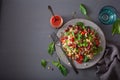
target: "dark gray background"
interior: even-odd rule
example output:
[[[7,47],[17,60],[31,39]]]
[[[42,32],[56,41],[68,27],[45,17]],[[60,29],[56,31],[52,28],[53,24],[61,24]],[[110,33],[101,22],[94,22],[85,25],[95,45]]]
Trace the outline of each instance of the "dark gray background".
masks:
[[[82,3],[86,5],[89,13],[89,15],[93,20],[95,22],[100,26],[104,33],[107,40],[111,42],[112,42],[118,46],[120,46],[120,35],[111,36],[111,31],[112,27],[111,25],[107,26],[104,25],[99,22],[98,18],[98,14],[101,8],[106,5],[113,5],[120,13],[120,0],[5,0],[1,0],[0,3],[0,54],[0,80],[98,80],[98,79],[95,74],[96,69],[93,67],[86,70],[79,70],[79,74],[77,75],[74,73],[72,69],[68,67],[69,71],[68,77],[64,77],[55,67],[51,65],[51,61],[56,59],[56,55],[55,53],[52,57],[48,54],[47,49],[48,45],[51,40],[48,36],[56,29],[51,28],[50,23],[49,25],[49,20],[51,16],[50,12],[48,11],[47,6],[50,5],[54,8],[55,13],[60,15],[64,18],[64,23],[71,19],[72,19],[72,14],[75,10],[77,13],[77,17],[80,18],[85,18],[81,14],[79,10],[79,6],[81,2]],[[40,65],[40,61],[41,59],[45,59],[49,60],[49,65],[54,68],[54,71],[46,69],[45,69]]]

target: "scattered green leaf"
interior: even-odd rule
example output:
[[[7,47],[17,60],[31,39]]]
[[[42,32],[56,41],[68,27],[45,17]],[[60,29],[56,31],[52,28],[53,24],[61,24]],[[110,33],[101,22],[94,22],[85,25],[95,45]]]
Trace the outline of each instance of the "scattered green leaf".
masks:
[[[80,11],[87,19],[91,20],[89,16],[88,15],[87,9],[86,8],[84,4],[80,4]]]
[[[58,67],[60,63],[56,61],[52,61],[52,64],[57,67]]]
[[[41,64],[45,69],[47,65],[47,61],[43,59],[41,60]]]
[[[67,76],[68,72],[67,68],[61,64],[60,63],[59,67],[58,67],[61,72],[64,76]]]
[[[67,76],[68,72],[67,68],[60,63],[59,61],[57,62],[58,61],[54,61],[51,63],[59,69],[59,71],[64,75],[62,76]]]
[[[48,52],[51,56],[55,50],[55,43],[53,42],[51,42],[48,47]]]
[[[112,35],[116,34],[120,34],[120,19],[117,19],[113,24],[112,31]]]
[[[86,7],[82,4],[80,4],[80,10],[82,14],[86,16],[87,15],[87,11]]]

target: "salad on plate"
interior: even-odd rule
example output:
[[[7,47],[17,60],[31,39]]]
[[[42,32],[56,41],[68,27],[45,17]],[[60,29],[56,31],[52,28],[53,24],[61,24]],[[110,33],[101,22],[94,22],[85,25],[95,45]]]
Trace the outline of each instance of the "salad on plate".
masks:
[[[64,32],[62,32],[60,37],[60,41],[62,45],[63,50],[64,50],[68,57],[74,60],[78,63],[80,64],[86,62],[87,62],[92,59],[98,54],[102,51],[102,46],[99,44],[101,44],[101,40],[98,33],[90,26],[85,26],[83,22],[78,22],[74,25],[68,25],[64,30]]]

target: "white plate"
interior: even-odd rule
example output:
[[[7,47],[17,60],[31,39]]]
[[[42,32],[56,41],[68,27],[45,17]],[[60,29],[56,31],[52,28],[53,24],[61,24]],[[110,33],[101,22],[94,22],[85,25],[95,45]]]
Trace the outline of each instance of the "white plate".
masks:
[[[106,42],[105,37],[102,31],[99,26],[94,23],[91,21],[84,19],[73,19],[67,22],[67,23],[63,25],[63,27],[58,30],[57,35],[60,39],[61,33],[62,32],[64,32],[64,30],[67,26],[68,28],[68,25],[75,25],[76,22],[82,22],[86,25],[84,26],[90,26],[95,29],[98,33],[101,40],[100,39],[101,43],[100,45],[101,45],[103,49],[100,53],[95,56],[94,57],[92,60],[90,60],[87,62],[80,64],[79,64],[75,61],[74,60],[74,65],[75,65],[77,69],[85,69],[90,67],[96,64],[102,57],[104,53],[106,45]],[[55,46],[57,54],[61,60],[62,61],[66,64],[66,65],[71,66],[68,61],[62,50],[59,46],[59,42],[58,44],[57,42]]]

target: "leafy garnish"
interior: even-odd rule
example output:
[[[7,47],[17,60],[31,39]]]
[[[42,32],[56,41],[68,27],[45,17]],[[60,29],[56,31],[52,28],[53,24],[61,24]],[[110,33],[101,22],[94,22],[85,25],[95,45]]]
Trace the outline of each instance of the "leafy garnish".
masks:
[[[60,63],[56,61],[52,61],[52,64],[57,67],[58,67]]]
[[[87,15],[87,11],[84,5],[82,4],[80,4],[80,10],[82,14],[86,16]]]
[[[41,64],[45,69],[47,65],[47,61],[43,59],[41,60]]]
[[[52,64],[58,68],[59,70],[63,75],[63,76],[67,76],[68,72],[67,68],[61,64],[61,63],[57,61],[53,61]]]
[[[76,25],[79,26],[83,26],[85,24],[82,22],[77,22]]]
[[[76,39],[81,40],[82,35],[80,34],[78,34],[78,38]]]
[[[48,52],[51,56],[55,50],[54,45],[55,47],[55,43],[53,42],[51,42],[48,47]]]
[[[113,24],[112,31],[112,35],[116,34],[120,34],[120,19],[117,19]]]
[[[87,10],[84,4],[80,4],[80,10],[83,15],[86,16],[87,19],[90,19],[90,16],[89,18]]]
[[[99,47],[93,47],[94,52],[94,56],[95,55],[101,52],[103,49],[100,45]]]
[[[86,62],[89,60],[89,56],[88,58],[85,54],[84,59],[83,61]]]
[[[75,36],[74,32],[72,30],[72,36]]]

